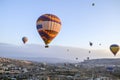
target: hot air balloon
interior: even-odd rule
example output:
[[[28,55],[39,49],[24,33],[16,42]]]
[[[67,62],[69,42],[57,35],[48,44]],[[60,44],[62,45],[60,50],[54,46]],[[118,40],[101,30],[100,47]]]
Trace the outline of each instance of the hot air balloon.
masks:
[[[66,50],[69,52],[69,49]]]
[[[96,5],[94,4],[96,3],[92,3],[92,6]]]
[[[88,52],[91,53],[91,51]]]
[[[91,42],[89,42],[89,45],[92,46],[94,44]],[[91,51],[88,52],[91,53]]]
[[[89,45],[92,46],[94,44],[91,42],[89,42]]]
[[[91,58],[87,57],[87,61],[88,60]]]
[[[115,55],[114,56],[116,55],[119,50],[119,45],[115,44],[112,44],[110,47],[111,52]]]
[[[28,38],[27,37],[23,37],[22,40],[24,44],[28,41]]]
[[[78,60],[77,56],[76,59],[77,60]]]
[[[99,43],[99,46],[101,46],[101,43]]]
[[[61,22],[59,18],[55,15],[51,14],[45,14],[41,16],[37,19],[36,24],[37,30],[39,34],[43,40],[45,44],[45,48],[47,48],[49,43],[56,37],[59,32],[61,28]]]

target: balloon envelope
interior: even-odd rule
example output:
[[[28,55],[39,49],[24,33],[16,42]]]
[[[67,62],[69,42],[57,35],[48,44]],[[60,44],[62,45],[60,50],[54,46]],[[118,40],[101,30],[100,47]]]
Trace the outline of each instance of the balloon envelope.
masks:
[[[91,58],[87,57],[87,61],[88,60]]]
[[[91,42],[89,42],[89,45],[92,46],[94,44]]]
[[[110,47],[111,52],[115,55],[116,55],[119,50],[119,45],[115,44],[112,44]]]
[[[66,50],[69,51],[69,49]]]
[[[96,5],[94,4],[96,3],[92,3],[92,6]]]
[[[55,15],[51,14],[45,14],[41,16],[37,19],[36,25],[37,29],[37,30],[39,34],[43,40],[46,45],[47,45],[56,37],[59,32],[61,28],[61,22],[59,18]]]
[[[78,58],[75,59],[78,60]]]
[[[22,40],[24,44],[28,41],[28,38],[27,37],[23,37]]]
[[[91,53],[91,51],[88,52]]]

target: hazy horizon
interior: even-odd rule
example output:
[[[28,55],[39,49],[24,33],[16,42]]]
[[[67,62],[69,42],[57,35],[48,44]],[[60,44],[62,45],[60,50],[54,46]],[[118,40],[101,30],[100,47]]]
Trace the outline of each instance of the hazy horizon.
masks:
[[[27,44],[23,45],[25,44],[19,46],[17,45],[5,43],[0,43],[0,57],[15,57],[13,58],[17,57],[15,58],[24,57],[28,58],[32,57],[36,58],[40,57],[43,58],[41,57],[45,58],[43,57],[50,58],[54,58],[63,59],[77,61],[83,61],[89,57],[91,59],[109,58],[119,58],[120,54],[118,54],[115,56],[109,51],[111,50],[106,51],[108,50],[102,50],[98,49],[96,50],[90,49],[92,50],[89,49],[79,48],[75,47],[61,46],[57,46],[53,45],[48,48],[44,48],[44,46],[43,45],[33,44]],[[89,50],[92,52],[90,53],[89,54]],[[75,59],[78,58],[78,60]]]

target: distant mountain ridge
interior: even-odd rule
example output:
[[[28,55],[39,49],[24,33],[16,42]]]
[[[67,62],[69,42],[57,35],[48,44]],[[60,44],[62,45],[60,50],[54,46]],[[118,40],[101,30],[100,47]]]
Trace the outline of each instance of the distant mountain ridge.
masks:
[[[0,63],[6,64],[10,64],[23,65],[29,65],[33,63],[30,61],[25,60],[21,60],[9,58],[0,57]]]
[[[120,58],[113,59],[111,58],[103,58],[99,59],[94,59],[88,60],[84,60],[84,62],[80,62],[83,64],[90,65],[120,65]]]
[[[53,63],[76,63],[76,61],[64,59],[57,58],[53,58],[43,57],[18,57],[14,59],[25,60],[35,62],[40,62]]]
[[[42,63],[40,62],[44,63],[42,62],[51,63],[65,63],[68,61],[66,60],[55,58],[50,59],[52,58],[20,58],[14,59],[16,58],[10,58],[0,57],[0,63],[8,63],[21,64],[28,64],[28,65],[34,62],[38,62]],[[120,58],[114,59],[110,59],[112,58],[107,59],[103,58],[104,59],[98,59],[86,60],[82,62],[81,63],[81,64],[88,65],[120,65]],[[71,63],[74,63],[74,61],[72,62],[71,60]]]

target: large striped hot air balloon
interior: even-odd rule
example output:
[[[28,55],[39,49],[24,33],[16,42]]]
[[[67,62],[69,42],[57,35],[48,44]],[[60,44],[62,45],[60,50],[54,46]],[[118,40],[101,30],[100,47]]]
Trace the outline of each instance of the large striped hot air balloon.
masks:
[[[55,15],[51,14],[45,14],[41,16],[37,19],[37,20],[36,24],[37,30],[39,34],[43,40],[46,46],[45,47],[47,48],[49,43],[56,37],[59,32],[61,28],[61,22],[59,18]]]
[[[115,55],[114,56],[116,55],[119,50],[119,45],[115,44],[112,44],[110,47],[111,52]]]

